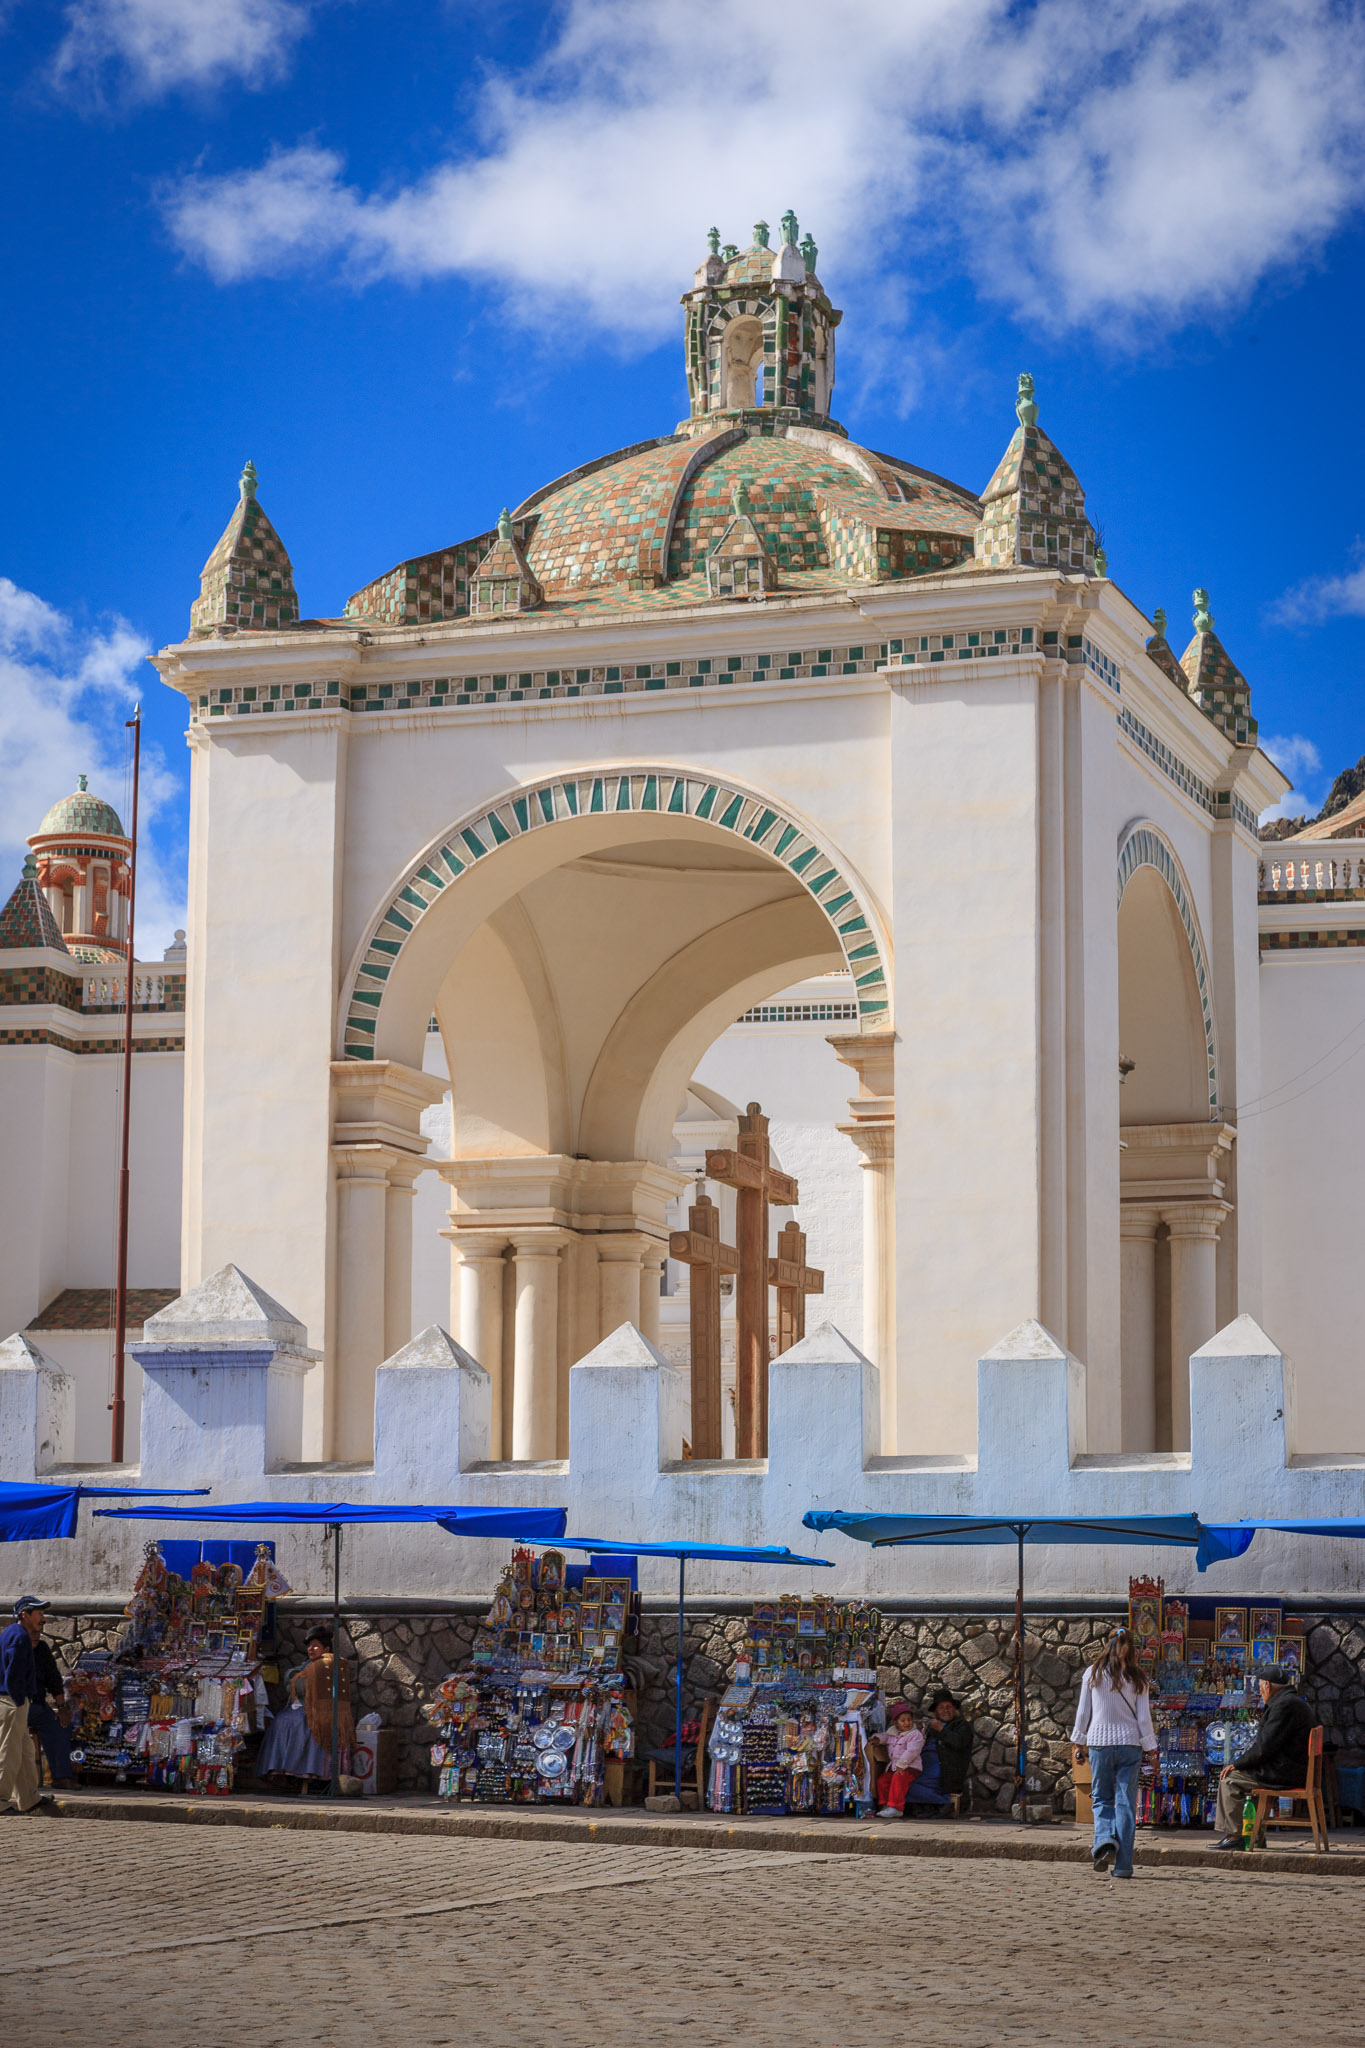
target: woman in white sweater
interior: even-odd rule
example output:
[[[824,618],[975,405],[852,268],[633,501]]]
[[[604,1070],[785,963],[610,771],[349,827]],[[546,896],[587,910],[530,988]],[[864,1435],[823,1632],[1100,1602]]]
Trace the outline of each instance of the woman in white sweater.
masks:
[[[1128,1630],[1120,1627],[1084,1673],[1072,1739],[1079,1762],[1090,1758],[1094,1831],[1091,1862],[1097,1876],[1132,1877],[1138,1776],[1143,1755],[1155,1758],[1157,1742],[1150,1711],[1148,1678],[1139,1665]]]

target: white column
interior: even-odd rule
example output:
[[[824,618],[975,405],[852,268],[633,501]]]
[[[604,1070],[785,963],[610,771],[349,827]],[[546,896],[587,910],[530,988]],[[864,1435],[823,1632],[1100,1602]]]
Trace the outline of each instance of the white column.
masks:
[[[849,1100],[852,1121],[837,1127],[854,1142],[863,1157],[863,1309],[862,1350],[880,1369],[880,1452],[891,1455],[897,1447],[897,1340],[896,1303],[894,1033],[883,1031],[829,1037],[828,1041],[839,1059],[857,1072],[860,1095]]]
[[[642,1255],[640,1286],[640,1314],[638,1327],[651,1345],[658,1346],[661,1333],[661,1299],[660,1292],[662,1269],[667,1250],[661,1243],[649,1242]]]
[[[452,1244],[452,1283],[451,1326],[461,1345],[488,1373],[491,1384],[491,1458],[499,1461],[510,1453],[505,1439],[503,1361],[505,1255],[508,1240],[504,1233],[451,1230],[446,1233]]]
[[[385,1149],[378,1146],[335,1147],[337,1166],[337,1327],[335,1383],[327,1390],[326,1456],[340,1462],[369,1462],[373,1449],[373,1401],[375,1372],[385,1356],[386,1304],[385,1272],[389,1183]]]
[[[558,1289],[560,1249],[568,1234],[557,1228],[514,1232],[512,1240],[515,1260],[515,1307],[512,1403],[512,1459],[517,1460],[554,1459],[557,1445],[558,1365]]]
[[[412,1339],[412,1251],[416,1164],[399,1161],[389,1170],[385,1217],[385,1301],[383,1358],[390,1358]]]
[[[1156,1328],[1156,1235],[1162,1213],[1154,1207],[1124,1203],[1120,1208],[1121,1270],[1121,1450],[1146,1452],[1157,1449]]]
[[[1190,1440],[1189,1359],[1217,1330],[1217,1245],[1219,1228],[1230,1207],[1220,1203],[1179,1203],[1161,1211],[1170,1233],[1171,1284],[1171,1450],[1188,1450]]]
[[[599,1272],[600,1335],[603,1340],[626,1322],[641,1328],[642,1304],[642,1259],[647,1247],[652,1247],[652,1241],[635,1232],[602,1233],[597,1240]]]

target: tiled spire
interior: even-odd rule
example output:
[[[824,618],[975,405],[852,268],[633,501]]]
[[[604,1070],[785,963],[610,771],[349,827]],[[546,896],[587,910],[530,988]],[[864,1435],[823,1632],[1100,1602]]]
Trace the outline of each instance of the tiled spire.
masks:
[[[299,610],[290,561],[284,546],[256,498],[257,472],[249,460],[240,477],[238,506],[201,574],[201,593],[191,610],[191,632],[206,633],[221,627],[243,630],[273,630],[298,624]]]
[[[974,535],[977,567],[1025,566],[1060,571],[1094,572],[1096,537],[1086,517],[1084,493],[1073,470],[1036,423],[1038,411],[1031,374],[1020,374],[1016,407],[1019,424],[982,498],[983,515]]]
[[[751,515],[747,486],[742,479],[735,487],[732,499],[733,517],[706,559],[708,593],[712,598],[743,599],[763,596],[777,587],[777,568]]]
[[[69,951],[39,883],[37,861],[30,853],[25,859],[20,880],[0,914],[0,950],[44,948],[63,954]]]
[[[1182,692],[1188,692],[1188,681],[1166,638],[1167,615],[1163,608],[1158,607],[1153,614],[1153,633],[1146,643],[1146,654]]]
[[[498,523],[498,537],[479,565],[472,580],[470,609],[473,616],[528,611],[543,605],[544,593],[528,564],[520,542],[515,535],[510,514],[504,507]]]
[[[1193,592],[1195,635],[1180,661],[1189,692],[1207,716],[1239,746],[1256,746],[1259,726],[1251,713],[1250,686],[1227,654],[1214,631],[1207,590],[1200,587]]]

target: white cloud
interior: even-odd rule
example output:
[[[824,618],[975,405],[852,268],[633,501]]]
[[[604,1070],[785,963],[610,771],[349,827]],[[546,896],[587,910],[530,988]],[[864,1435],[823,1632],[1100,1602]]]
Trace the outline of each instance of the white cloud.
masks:
[[[1358,565],[1343,576],[1310,578],[1289,590],[1269,609],[1268,616],[1272,623],[1288,626],[1319,624],[1333,617],[1365,616],[1365,541],[1356,541],[1354,549]]]
[[[232,80],[255,88],[282,77],[295,44],[308,26],[307,0],[73,0],[66,10],[67,28],[52,65],[55,80],[70,91],[101,94],[112,84],[133,98],[152,99],[185,87],[210,88]]]
[[[127,826],[125,720],[131,715],[148,646],[125,620],[114,618],[103,630],[83,630],[36,595],[0,576],[0,903],[7,899],[21,871],[28,838],[52,803],[73,791],[78,773],[87,773],[92,791],[113,803]],[[186,918],[184,877],[169,866],[157,844],[155,821],[179,795],[178,782],[157,750],[144,743],[141,763],[137,925],[138,956],[156,959]]]
[[[1296,786],[1277,803],[1258,815],[1261,825],[1280,819],[1302,817],[1318,809],[1318,799],[1308,796],[1296,785],[1322,774],[1322,761],[1316,744],[1304,734],[1262,736],[1260,743],[1262,749]]]
[[[1084,0],[882,0],[787,0],[776,36],[768,0],[569,0],[549,54],[522,72],[497,74],[485,85],[472,131],[419,180],[369,192],[346,182],[341,156],[313,142],[277,150],[263,164],[218,176],[192,175],[166,195],[166,217],[177,242],[223,281],[314,264],[338,265],[353,278],[463,276],[500,286],[515,303],[577,302],[599,326],[632,339],[664,332],[711,223],[744,245],[753,219],[793,206],[824,245],[831,277],[877,285],[920,260],[962,262],[982,291],[1050,325],[1169,326],[1242,300],[1269,270],[1308,259],[1365,194],[1365,146],[1356,112],[1365,86],[1365,25],[1359,0],[1153,0],[1105,11]]]

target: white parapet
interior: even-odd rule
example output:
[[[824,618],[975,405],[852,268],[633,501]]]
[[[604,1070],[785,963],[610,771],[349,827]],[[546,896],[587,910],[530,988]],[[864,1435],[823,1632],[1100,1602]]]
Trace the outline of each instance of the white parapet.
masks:
[[[1243,1316],[1191,1358],[1191,1450],[1166,1453],[1091,1452],[1085,1443],[1085,1367],[1035,1322],[1023,1322],[978,1361],[978,1452],[964,1455],[931,1443],[881,1456],[879,1371],[832,1325],[821,1325],[771,1365],[769,1457],[745,1461],[684,1459],[685,1379],[632,1324],[622,1325],[570,1370],[568,1459],[506,1464],[489,1460],[491,1387],[484,1367],[434,1324],[393,1356],[376,1375],[374,1466],[302,1466],[298,1462],[301,1378],[313,1361],[297,1319],[230,1266],[148,1321],[145,1342],[132,1348],[145,1373],[142,1479],[151,1484],[209,1485],[217,1498],[564,1507],[573,1537],[776,1544],[830,1558],[836,1569],[817,1575],[826,1591],[886,1598],[1002,1596],[1014,1583],[1012,1547],[874,1549],[802,1527],[809,1507],[929,1514],[1073,1516],[1199,1513],[1205,1518],[1365,1516],[1365,1455],[1301,1456],[1294,1445],[1291,1369],[1272,1342]],[[1122,1595],[1132,1570],[1162,1572],[1170,1589],[1299,1597],[1361,1590],[1358,1544],[1260,1536],[1245,1558],[1197,1581],[1190,1553],[1163,1548],[1033,1548],[1027,1582],[1034,1595],[1079,1598]],[[349,1597],[487,1593],[507,1545],[456,1539],[424,1523],[348,1531],[343,1572]],[[0,1451],[12,1477],[55,1471],[70,1407],[69,1383],[23,1338],[0,1348]],[[150,1524],[101,1522],[74,1542],[46,1546],[37,1579],[48,1592],[126,1589]],[[688,1568],[691,1591],[748,1596],[805,1586],[812,1574],[716,1564]],[[316,1537],[280,1534],[281,1564],[302,1594],[326,1591],[324,1547]],[[643,1563],[642,1588],[661,1594],[677,1583],[674,1566]]]

